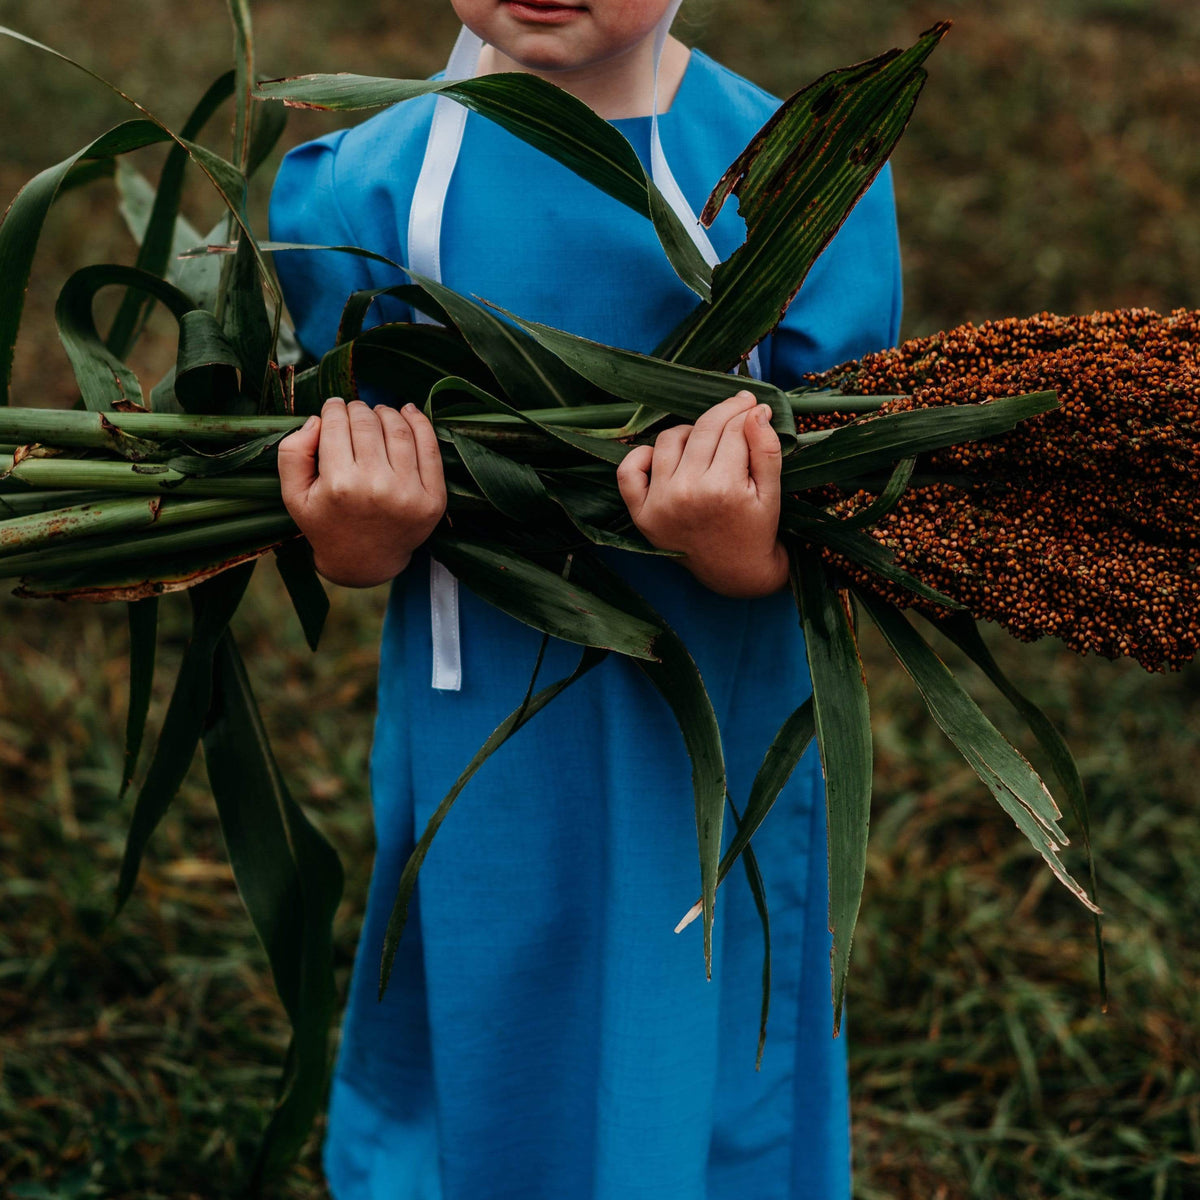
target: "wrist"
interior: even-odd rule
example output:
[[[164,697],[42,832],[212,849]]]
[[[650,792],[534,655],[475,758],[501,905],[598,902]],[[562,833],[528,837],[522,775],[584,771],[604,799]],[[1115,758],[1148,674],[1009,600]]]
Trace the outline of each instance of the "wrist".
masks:
[[[714,592],[732,598],[756,598],[770,595],[780,590],[787,584],[789,576],[789,562],[787,550],[777,539],[767,553],[750,559],[726,555],[711,559],[704,556],[685,555],[682,562],[698,581]]]

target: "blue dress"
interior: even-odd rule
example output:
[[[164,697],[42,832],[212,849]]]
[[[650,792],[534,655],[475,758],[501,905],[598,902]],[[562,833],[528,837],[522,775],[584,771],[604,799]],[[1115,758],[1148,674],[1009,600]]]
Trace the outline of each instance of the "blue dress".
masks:
[[[699,923],[672,933],[700,890],[689,763],[667,706],[636,669],[612,655],[499,750],[463,793],[429,853],[384,1002],[376,1000],[382,940],[401,868],[433,809],[486,737],[523,698],[541,636],[460,589],[464,683],[460,693],[432,691],[428,567],[419,557],[394,585],[384,626],[371,776],[377,852],[330,1100],[324,1164],[335,1200],[791,1200],[848,1197],[850,1162],[845,1038],[832,1039],[824,802],[819,760],[810,748],[755,842],[773,922],[774,984],[764,1066],[754,1071],[760,1000],[762,929],[742,871],[733,872],[718,894],[712,982],[705,982]],[[471,115],[446,205],[442,250],[444,282],[533,319],[629,349],[650,350],[695,302],[664,259],[649,223],[479,116]],[[745,601],[711,594],[675,562],[612,551],[608,558],[669,620],[697,658],[722,727],[731,793],[740,805],[776,728],[810,691],[801,632],[789,593]],[[270,232],[276,240],[365,246],[404,262],[409,205],[434,105],[425,97],[294,150],[282,164],[273,195]],[[890,176],[885,172],[851,214],[762,353],[764,375],[780,383],[895,342],[900,310],[899,262]],[[659,119],[665,153],[694,210],[779,101],[695,50],[671,109]],[[400,283],[386,267],[340,253],[277,254],[277,266],[302,345],[316,355],[332,344],[342,303],[351,290]],[[731,203],[710,233],[723,258],[741,242],[745,230]],[[572,671],[579,648],[552,641],[540,679],[543,684]],[[647,162],[649,118],[614,121]],[[403,306],[387,301],[377,319],[404,318]]]

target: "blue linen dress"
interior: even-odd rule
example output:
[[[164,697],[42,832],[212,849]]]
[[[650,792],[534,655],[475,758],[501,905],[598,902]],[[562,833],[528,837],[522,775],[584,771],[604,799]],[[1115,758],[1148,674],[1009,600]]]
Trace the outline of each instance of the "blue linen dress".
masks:
[[[845,1038],[832,1039],[824,794],[815,746],[803,759],[755,842],[771,913],[775,978],[763,1070],[754,1071],[761,984],[762,929],[742,872],[734,872],[718,894],[712,982],[705,982],[699,922],[677,937],[671,930],[699,893],[690,767],[668,707],[637,670],[613,655],[536,718],[490,760],[461,796],[425,862],[386,998],[375,1000],[383,935],[401,868],[433,809],[489,733],[523,698],[541,636],[460,589],[464,683],[460,693],[432,691],[428,561],[418,556],[393,587],[383,632],[371,780],[377,851],[331,1094],[323,1163],[335,1200],[798,1200],[848,1197],[850,1164]],[[447,200],[442,246],[444,282],[530,318],[619,346],[648,351],[695,303],[664,259],[649,223],[486,120],[472,114]],[[703,673],[723,731],[731,794],[740,806],[776,728],[810,691],[801,632],[789,593],[745,601],[711,594],[674,561],[610,552],[608,557],[682,635]],[[276,240],[364,246],[404,262],[409,205],[434,105],[425,97],[293,150],[280,169],[272,200],[271,233]],[[895,341],[900,311],[899,261],[890,176],[885,172],[859,203],[762,351],[763,374],[781,384]],[[694,210],[779,101],[695,50],[672,107],[659,121],[666,156]],[[317,356],[332,344],[342,303],[351,290],[401,283],[387,267],[341,253],[277,254],[277,266],[302,345]],[[710,233],[722,258],[740,244],[745,230],[731,203]],[[579,649],[553,641],[539,682],[569,674]],[[614,121],[648,162],[649,117]],[[405,319],[401,303],[383,301],[377,319]]]

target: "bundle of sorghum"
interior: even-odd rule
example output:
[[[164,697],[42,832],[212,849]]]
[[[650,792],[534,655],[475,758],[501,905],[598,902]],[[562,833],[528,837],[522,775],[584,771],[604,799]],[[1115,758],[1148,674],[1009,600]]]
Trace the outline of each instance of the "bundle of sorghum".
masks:
[[[1181,310],[1164,317],[1146,308],[1067,317],[1048,314],[964,326],[872,355],[819,376],[819,384],[862,394],[907,394],[885,404],[882,413],[985,400],[1023,392],[1057,390],[1061,408],[1027,420],[1005,435],[938,451],[919,464],[911,487],[871,532],[915,576],[1025,641],[1053,634],[1077,652],[1133,657],[1148,669],[1177,668],[1196,655],[1200,637],[1200,312]],[[850,563],[839,563],[856,582],[903,606],[938,609]],[[830,497],[835,513],[850,516],[873,498],[869,491]]]

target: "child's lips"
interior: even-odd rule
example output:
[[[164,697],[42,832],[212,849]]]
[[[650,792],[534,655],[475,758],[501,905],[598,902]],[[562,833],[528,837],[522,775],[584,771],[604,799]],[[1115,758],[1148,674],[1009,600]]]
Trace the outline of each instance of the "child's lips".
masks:
[[[586,11],[586,6],[553,3],[548,0],[503,0],[503,5],[517,20],[539,24],[561,24],[574,20]]]

